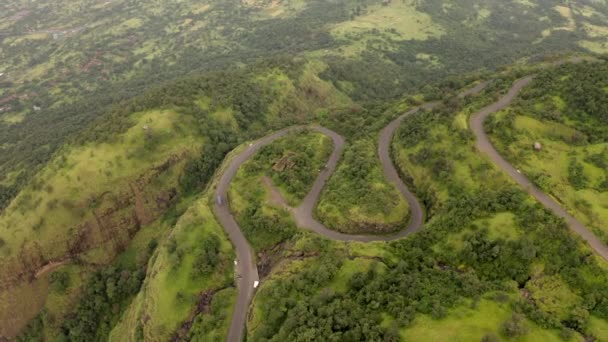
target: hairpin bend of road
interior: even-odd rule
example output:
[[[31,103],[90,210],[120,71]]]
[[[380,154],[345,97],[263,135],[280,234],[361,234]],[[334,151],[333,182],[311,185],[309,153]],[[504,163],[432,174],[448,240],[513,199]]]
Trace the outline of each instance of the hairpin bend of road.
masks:
[[[350,235],[330,230],[314,218],[313,211],[324,185],[334,171],[342,154],[345,139],[335,132],[320,126],[294,126],[277,131],[250,144],[246,149],[231,160],[221,176],[215,191],[215,200],[214,210],[219,221],[229,236],[235,248],[238,262],[236,266],[238,295],[228,335],[228,342],[242,342],[249,306],[255,290],[254,285],[260,282],[253,256],[253,251],[231,213],[227,200],[228,189],[240,166],[255,154],[259,149],[288,134],[308,128],[326,135],[333,140],[334,149],[324,169],[320,173],[307,196],[298,207],[290,210],[299,228],[307,229],[333,240],[369,242],[374,241],[389,241],[403,238],[423,228],[424,211],[415,196],[407,188],[399,176],[390,156],[390,146],[394,134],[404,118],[420,111],[436,108],[441,102],[430,102],[414,108],[395,119],[380,132],[378,149],[378,153],[385,177],[389,182],[393,183],[408,202],[411,212],[411,220],[405,229],[395,234],[387,236]],[[510,105],[521,89],[533,81],[533,76],[528,76],[515,82],[507,94],[494,103],[472,115],[470,121],[470,126],[477,140],[476,145],[479,151],[487,155],[495,164],[541,203],[566,221],[573,231],[580,235],[602,257],[608,261],[608,248],[579,221],[573,217],[556,202],[536,186],[502,157],[493,146],[483,128],[484,121],[492,114]],[[470,89],[459,94],[460,98],[479,93],[487,86],[487,82],[483,82]]]

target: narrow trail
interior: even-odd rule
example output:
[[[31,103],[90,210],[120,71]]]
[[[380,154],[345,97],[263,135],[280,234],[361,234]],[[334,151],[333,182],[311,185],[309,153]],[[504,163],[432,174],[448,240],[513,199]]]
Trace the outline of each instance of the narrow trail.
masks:
[[[337,133],[321,126],[296,126],[283,129],[253,142],[242,152],[233,158],[220,178],[215,193],[215,201],[214,208],[217,218],[227,233],[235,248],[238,262],[236,266],[238,295],[236,304],[231,323],[227,340],[231,342],[239,342],[243,340],[249,306],[255,291],[253,284],[260,281],[253,255],[253,251],[231,213],[227,199],[228,189],[240,166],[252,157],[259,149],[288,134],[308,128],[326,135],[331,138],[334,144],[334,150],[328,160],[325,168],[321,170],[310,191],[298,207],[291,209],[294,219],[299,227],[312,231],[332,240],[368,242],[377,241],[390,241],[403,238],[422,229],[424,218],[424,211],[416,198],[407,188],[399,176],[390,156],[392,139],[396,130],[405,118],[422,110],[432,109],[438,106],[441,102],[431,102],[412,109],[394,120],[380,132],[378,148],[378,153],[384,174],[388,181],[395,185],[408,202],[412,217],[406,229],[392,235],[381,236],[375,235],[350,235],[330,230],[314,218],[313,211],[325,184],[335,170],[344,150],[344,138]],[[484,89],[487,83],[481,83],[459,94],[460,98],[478,93]]]
[[[573,231],[580,235],[603,259],[608,260],[608,247],[578,220],[571,215],[553,199],[533,184],[527,177],[522,174],[505,159],[499,154],[490,141],[484,129],[484,123],[487,118],[494,113],[499,111],[510,105],[521,89],[532,82],[534,76],[529,76],[516,81],[506,95],[505,95],[495,103],[484,108],[471,116],[470,122],[470,126],[477,139],[476,145],[480,152],[487,155],[493,162],[497,166],[511,177],[515,181],[547,208],[554,212],[558,216],[563,218]]]

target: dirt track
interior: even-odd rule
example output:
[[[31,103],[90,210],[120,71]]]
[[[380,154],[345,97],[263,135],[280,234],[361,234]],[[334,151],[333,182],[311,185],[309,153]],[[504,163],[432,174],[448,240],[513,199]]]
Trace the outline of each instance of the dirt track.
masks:
[[[522,88],[529,84],[534,79],[531,75],[515,82],[509,92],[495,103],[483,109],[471,116],[470,126],[477,139],[476,145],[479,150],[490,158],[494,164],[504,171],[515,181],[547,208],[554,212],[556,215],[564,219],[573,231],[580,235],[602,258],[608,260],[608,247],[600,240],[579,221],[571,215],[553,199],[537,187],[526,177],[522,174],[500,155],[496,149],[494,148],[485,132],[483,124],[490,115],[507,107],[514,99]]]

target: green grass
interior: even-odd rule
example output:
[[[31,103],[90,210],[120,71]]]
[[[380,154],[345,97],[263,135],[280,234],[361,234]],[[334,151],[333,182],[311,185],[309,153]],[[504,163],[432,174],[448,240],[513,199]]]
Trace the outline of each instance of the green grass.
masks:
[[[440,341],[452,342],[463,341],[479,341],[488,334],[492,334],[505,341],[562,341],[558,333],[554,331],[543,329],[527,319],[525,324],[529,332],[524,336],[514,339],[507,339],[501,335],[501,324],[512,316],[512,310],[508,304],[502,304],[487,299],[483,299],[478,302],[475,309],[469,305],[463,305],[453,308],[444,319],[437,320],[425,315],[421,315],[414,320],[412,327],[401,330],[401,338],[406,341]]]
[[[568,319],[574,308],[582,304],[582,298],[571,291],[565,283],[557,276],[544,276],[535,278],[526,283],[526,287],[531,293],[531,298],[540,309],[548,314],[561,320]]]
[[[476,220],[471,223],[471,227],[463,229],[459,232],[450,234],[442,241],[434,246],[433,245],[433,250],[438,253],[449,250],[456,251],[461,251],[464,245],[467,241],[467,236],[477,230],[482,229],[487,230],[489,240],[494,241],[499,239],[515,241],[522,237],[524,233],[515,220],[516,218],[515,214],[510,212],[504,212],[502,213],[498,213],[490,217]]]
[[[513,135],[513,142],[506,147],[500,135],[495,134],[491,137],[497,146],[515,166],[535,181],[544,190],[555,198],[572,214],[585,224],[590,226],[604,240],[608,240],[608,191],[599,191],[597,187],[606,177],[606,171],[587,161],[590,156],[601,152],[608,147],[606,143],[574,145],[569,140],[574,136],[583,134],[574,128],[574,124],[564,124],[535,118],[523,114],[515,116],[512,130],[502,126],[503,131]],[[588,179],[586,187],[577,191],[568,178],[568,166],[574,157],[583,167],[584,173]],[[543,146],[541,151],[534,151],[532,147],[535,142],[540,142]],[[499,122],[506,116],[504,112],[498,114],[496,118]],[[558,97],[553,97],[554,101],[560,101]],[[545,110],[536,103],[535,107]]]
[[[372,259],[362,258],[345,259],[340,269],[334,279],[326,286],[337,292],[345,293],[348,289],[348,283],[354,274],[360,272],[365,272],[372,267],[376,267],[376,270],[380,271],[384,270],[384,265]]]
[[[37,175],[34,183],[20,193],[0,218],[0,235],[6,242],[6,246],[0,250],[0,255],[6,258],[19,252],[19,247],[25,242],[36,240],[49,259],[63,256],[65,243],[71,235],[70,230],[79,224],[93,218],[89,200],[95,198],[108,191],[112,193],[94,207],[99,212],[113,205],[111,198],[130,188],[129,184],[151,167],[162,163],[170,157],[180,155],[202,141],[194,137],[189,118],[171,111],[152,111],[134,115],[132,128],[109,143],[93,144],[77,147],[67,147]],[[169,169],[167,179],[176,182],[176,175],[173,169]],[[147,140],[143,127],[147,125],[153,138]],[[165,184],[161,182],[160,189],[172,185],[171,181]]]
[[[223,288],[232,284],[233,280],[233,255],[232,248],[220,225],[216,222],[211,210],[207,204],[208,198],[204,196],[195,202],[179,220],[177,224],[173,229],[171,237],[162,244],[149,266],[148,274],[140,294],[123,316],[123,320],[115,328],[117,332],[137,328],[133,321],[145,317],[149,317],[143,326],[143,333],[145,338],[157,338],[166,339],[176,330],[178,326],[188,318],[193,309],[197,296],[203,291]],[[212,233],[221,239],[221,254],[220,261],[213,273],[206,275],[196,275],[193,265],[196,252],[200,248],[201,242]],[[172,253],[169,247],[171,240],[175,240],[177,248]],[[223,308],[229,311],[230,307]]]
[[[189,336],[191,341],[196,342],[219,341],[225,341],[231,321],[233,311],[226,308],[233,308],[237,297],[237,290],[233,288],[227,288],[216,293],[210,305],[209,312],[200,315],[194,323],[190,330]]]
[[[594,316],[591,316],[588,328],[589,333],[593,336],[599,341],[608,341],[608,321],[598,318]]]
[[[391,39],[400,41],[409,40],[424,40],[434,37],[439,37],[444,34],[443,28],[434,22],[428,14],[417,11],[413,4],[407,4],[401,1],[394,1],[387,6],[377,5],[373,5],[362,9],[361,15],[355,16],[353,20],[345,21],[337,24],[332,27],[330,31],[333,36],[338,39],[349,43],[340,49],[343,55],[350,56],[354,56],[358,55],[366,49],[367,44],[375,39],[382,38],[387,40]]]

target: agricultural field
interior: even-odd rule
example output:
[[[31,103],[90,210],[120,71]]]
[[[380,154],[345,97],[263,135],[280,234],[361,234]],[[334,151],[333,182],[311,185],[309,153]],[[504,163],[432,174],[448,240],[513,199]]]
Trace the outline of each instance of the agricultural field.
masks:
[[[602,75],[601,71],[571,67],[551,75],[542,75],[527,91],[529,95],[522,95],[525,99],[502,112],[497,114],[489,124],[493,139],[502,152],[538,186],[554,198],[572,214],[587,225],[604,241],[608,241],[608,143],[604,133],[608,128],[605,121],[605,112],[602,102],[594,103],[594,98],[601,99],[605,96],[605,88],[608,84],[602,76],[592,77],[593,74]],[[578,93],[586,92],[587,100],[581,100],[570,93],[576,91],[572,87],[582,87]],[[603,69],[603,65],[597,67]],[[536,95],[542,92],[542,96]]]

